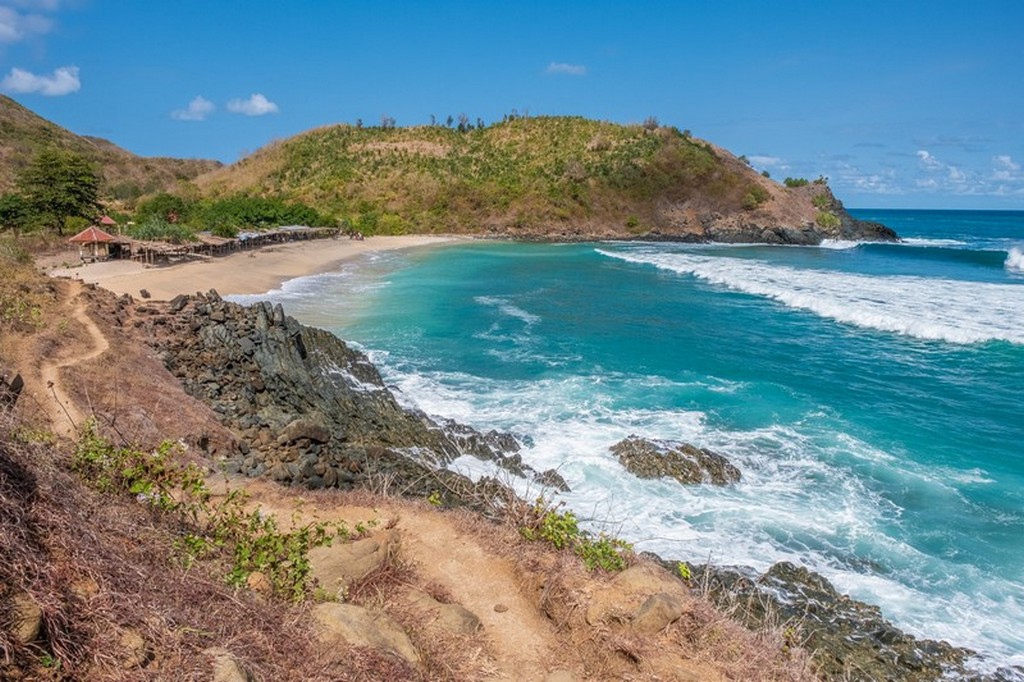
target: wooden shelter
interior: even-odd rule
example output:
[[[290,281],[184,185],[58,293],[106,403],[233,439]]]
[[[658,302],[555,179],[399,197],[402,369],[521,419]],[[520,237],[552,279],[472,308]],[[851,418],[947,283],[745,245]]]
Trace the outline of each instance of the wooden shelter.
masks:
[[[91,258],[95,260],[101,256],[101,244],[102,246],[102,256],[105,257],[109,255],[109,250],[110,244],[116,242],[117,238],[94,225],[87,228],[73,237],[69,238],[69,242],[75,243],[79,244],[79,250],[80,256],[84,261],[87,257],[85,251],[87,244],[91,249]]]

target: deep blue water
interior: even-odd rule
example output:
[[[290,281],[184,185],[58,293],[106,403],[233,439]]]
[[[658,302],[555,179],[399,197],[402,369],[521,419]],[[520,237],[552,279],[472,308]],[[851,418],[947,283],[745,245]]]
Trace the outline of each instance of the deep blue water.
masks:
[[[556,466],[574,490],[562,498],[594,527],[611,530],[665,556],[765,568],[782,559],[806,565],[830,578],[840,590],[881,607],[886,616],[911,633],[950,641],[982,652],[980,666],[1024,662],[1024,223],[1024,212],[858,211],[854,215],[888,224],[908,240],[904,244],[829,244],[816,248],[612,243],[560,245],[469,243],[372,257],[327,275],[295,280],[271,295],[301,320],[328,328],[368,349],[406,400],[431,413],[529,437],[524,458],[539,470]],[[723,453],[744,472],[741,484],[722,488],[635,479],[624,471],[607,447],[629,434],[686,441]],[[484,470],[464,458],[456,464],[474,475]]]

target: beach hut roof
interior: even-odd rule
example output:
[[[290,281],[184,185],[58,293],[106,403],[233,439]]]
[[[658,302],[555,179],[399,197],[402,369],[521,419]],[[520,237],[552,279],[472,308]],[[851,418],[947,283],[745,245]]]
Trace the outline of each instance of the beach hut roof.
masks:
[[[90,226],[78,234],[68,239],[70,242],[81,243],[111,242],[116,240],[116,238],[103,230],[96,226]]]
[[[116,221],[104,214],[100,219],[99,223],[102,225],[106,225],[110,226],[117,225]]]

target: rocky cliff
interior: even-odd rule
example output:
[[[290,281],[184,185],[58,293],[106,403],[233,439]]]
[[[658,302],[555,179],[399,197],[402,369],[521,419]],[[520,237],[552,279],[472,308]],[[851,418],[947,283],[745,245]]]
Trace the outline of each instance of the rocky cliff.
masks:
[[[214,292],[193,297],[179,296],[165,307],[147,306],[140,308],[139,323],[171,372],[180,379],[187,392],[209,404],[238,435],[237,449],[223,461],[228,472],[257,476],[266,475],[278,482],[316,488],[380,485],[385,478],[402,493],[425,496],[434,492],[452,498],[472,487],[466,479],[443,468],[458,456],[468,455],[493,462],[511,475],[533,478],[542,484],[565,485],[554,471],[539,474],[521,461],[515,436],[494,432],[483,434],[463,425],[436,422],[425,414],[401,406],[367,357],[328,332],[302,325],[284,314],[281,306],[261,302],[248,308],[224,301]]]

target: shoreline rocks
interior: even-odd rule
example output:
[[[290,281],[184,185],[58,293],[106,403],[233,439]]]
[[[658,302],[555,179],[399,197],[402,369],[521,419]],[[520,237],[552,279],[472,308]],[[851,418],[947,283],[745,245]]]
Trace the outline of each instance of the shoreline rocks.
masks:
[[[703,448],[698,448],[686,443],[648,439],[631,435],[609,448],[625,468],[638,477],[647,479],[671,477],[684,485],[706,483],[716,485],[725,485],[740,481],[741,472],[722,455]]]
[[[475,483],[443,467],[464,454],[493,463],[510,474],[567,490],[567,485],[556,472],[537,472],[521,461],[519,442],[513,435],[494,431],[485,434],[452,421],[435,421],[424,413],[401,406],[368,358],[327,331],[305,326],[285,314],[281,306],[262,302],[247,307],[225,301],[213,291],[193,296],[178,296],[162,308],[154,304],[139,307],[137,324],[169,370],[181,381],[186,392],[210,405],[224,423],[240,436],[235,449],[224,461],[225,471],[254,477],[266,475],[280,483],[319,488],[350,488],[387,480],[403,494],[426,496],[437,490],[445,504],[476,503],[481,489],[498,484],[494,481]]]

